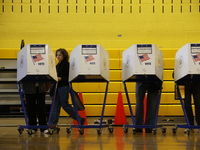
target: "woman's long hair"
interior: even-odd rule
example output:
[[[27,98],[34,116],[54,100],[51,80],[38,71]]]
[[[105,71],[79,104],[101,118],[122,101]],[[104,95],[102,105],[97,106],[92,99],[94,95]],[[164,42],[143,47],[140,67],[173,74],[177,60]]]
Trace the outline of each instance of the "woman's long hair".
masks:
[[[56,55],[57,57],[57,52],[60,52],[63,56],[63,60],[65,60],[69,61],[69,55],[67,51],[63,48],[59,48],[61,49],[56,50]]]

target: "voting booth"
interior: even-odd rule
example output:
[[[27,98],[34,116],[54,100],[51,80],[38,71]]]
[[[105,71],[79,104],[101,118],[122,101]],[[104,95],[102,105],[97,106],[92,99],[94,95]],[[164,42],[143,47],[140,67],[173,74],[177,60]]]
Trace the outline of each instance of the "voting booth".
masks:
[[[134,113],[133,113],[131,104],[130,99],[128,94],[128,90],[126,86],[126,82],[159,82],[160,84],[160,88],[157,102],[156,111],[156,117],[158,114],[158,110],[160,101],[160,97],[162,88],[163,74],[163,55],[162,53],[155,44],[134,44],[122,53],[122,79],[127,100],[131,116],[132,121],[133,125],[129,124],[124,125],[124,132],[127,133],[128,131],[128,127],[133,128],[133,132],[136,133],[136,129],[139,128],[152,128],[153,130],[152,129],[153,134],[156,134],[156,129],[154,128],[161,127],[163,133],[167,132],[166,131],[166,128],[156,125],[157,121],[157,118],[154,122],[156,123],[153,125],[136,125],[135,122]]]
[[[188,129],[198,129],[200,128],[199,124],[198,126],[190,125],[187,114],[184,104],[185,88],[185,84],[190,83],[188,84],[193,83],[200,82],[200,43],[187,43],[176,52],[175,59],[174,71],[175,91],[176,95],[175,95],[180,101],[186,122],[186,125],[177,125],[176,127],[172,128],[174,134],[175,133],[177,132],[177,128],[185,128],[189,130],[185,130],[188,135],[190,134],[190,130]]]
[[[174,81],[178,84],[182,99],[184,99],[184,82],[196,81],[200,81],[200,43],[189,43],[187,44],[186,44],[178,50],[175,57],[174,74]],[[175,99],[179,99],[177,88],[175,88]]]
[[[158,80],[162,81],[163,79],[163,58],[162,51],[159,50],[155,44],[135,44],[123,52],[122,57],[122,80],[125,81],[135,81],[154,80]]]
[[[26,128],[29,135],[33,134],[32,129],[38,129],[38,128],[43,129],[47,129],[50,127],[46,125],[41,126],[35,125],[29,125],[27,117],[25,105],[22,88],[21,89],[21,84],[29,82],[38,82],[36,83],[43,82],[48,83],[53,82],[54,85],[57,81],[57,77],[55,59],[55,55],[54,53],[48,44],[28,44],[22,48],[18,53],[17,64],[17,81],[18,89],[20,96],[20,98],[25,119],[26,125],[20,125],[18,128],[20,135]],[[49,121],[50,119],[51,113],[51,109],[49,116]],[[53,97],[52,104],[53,105],[54,98]]]
[[[108,127],[109,131],[113,133],[113,128],[108,125],[102,125],[106,100],[108,89],[108,85],[110,77],[109,76],[109,57],[108,53],[101,45],[97,44],[88,45],[84,44],[85,45],[79,45],[74,48],[70,55],[70,73],[69,77],[70,85],[72,87],[72,83],[75,82],[86,82],[105,82],[106,84],[105,93],[103,102],[102,106],[102,110],[100,116],[100,124],[98,125],[80,125],[80,119],[78,119],[78,125],[72,125],[72,127],[77,128],[79,128],[80,135],[84,133],[84,128],[97,128],[97,133],[101,135],[102,129],[100,128],[104,127]],[[71,87],[71,92],[72,100],[75,101],[75,98]],[[67,128],[67,133],[71,133],[71,128]],[[76,104],[75,103],[75,109],[78,116],[78,112]]]
[[[70,57],[70,70],[69,81],[77,82],[86,81],[109,81],[109,57],[108,53],[101,45],[97,44],[98,45],[79,45],[71,52]]]
[[[186,80],[199,80],[200,78],[200,43],[189,43],[185,45],[178,50],[175,57],[174,77],[174,79],[176,82],[180,82]]]
[[[18,53],[17,64],[17,81],[32,81],[36,80],[38,81],[53,80],[57,81],[57,75],[55,65],[56,67],[55,60],[55,55],[54,53],[48,44],[28,44],[22,48]]]

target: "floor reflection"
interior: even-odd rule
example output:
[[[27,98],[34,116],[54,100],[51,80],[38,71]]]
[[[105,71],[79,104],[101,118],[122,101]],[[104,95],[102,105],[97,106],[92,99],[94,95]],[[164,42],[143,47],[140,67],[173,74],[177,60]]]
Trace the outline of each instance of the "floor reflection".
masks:
[[[70,134],[66,133],[66,127],[61,127],[59,134],[54,133],[53,135],[49,135],[38,132],[29,136],[25,130],[22,134],[19,134],[16,127],[0,127],[0,149],[4,150],[9,149],[15,150],[19,149],[26,150],[174,150],[178,149],[185,150],[189,150],[200,149],[200,135],[197,131],[188,135],[183,133],[184,129],[180,129],[176,134],[173,134],[170,125],[165,134],[158,130],[156,135],[149,133],[139,133],[133,134],[130,128],[128,133],[124,133],[122,127],[114,127],[114,132],[112,133],[109,132],[108,129],[104,128],[101,135],[98,135],[96,129],[85,129],[83,136],[79,133],[78,129],[72,129],[72,132]]]

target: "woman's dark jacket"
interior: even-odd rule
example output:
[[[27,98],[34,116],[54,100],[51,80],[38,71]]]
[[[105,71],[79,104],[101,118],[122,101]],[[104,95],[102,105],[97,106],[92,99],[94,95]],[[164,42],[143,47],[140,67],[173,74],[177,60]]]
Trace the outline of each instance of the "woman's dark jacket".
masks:
[[[62,78],[60,79],[62,80],[58,81],[58,87],[67,86],[69,86],[69,62],[65,59],[63,60],[56,65],[57,75],[57,76]]]

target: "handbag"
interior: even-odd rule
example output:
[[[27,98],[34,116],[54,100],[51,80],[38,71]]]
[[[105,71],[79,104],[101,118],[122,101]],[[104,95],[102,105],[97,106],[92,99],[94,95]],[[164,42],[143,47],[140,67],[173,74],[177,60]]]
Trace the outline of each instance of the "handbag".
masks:
[[[85,110],[85,108],[80,98],[79,97],[77,92],[73,90],[72,92],[74,93],[75,102],[78,110]],[[74,100],[72,99],[72,102],[74,106]],[[71,98],[72,98],[72,94],[70,91]]]

